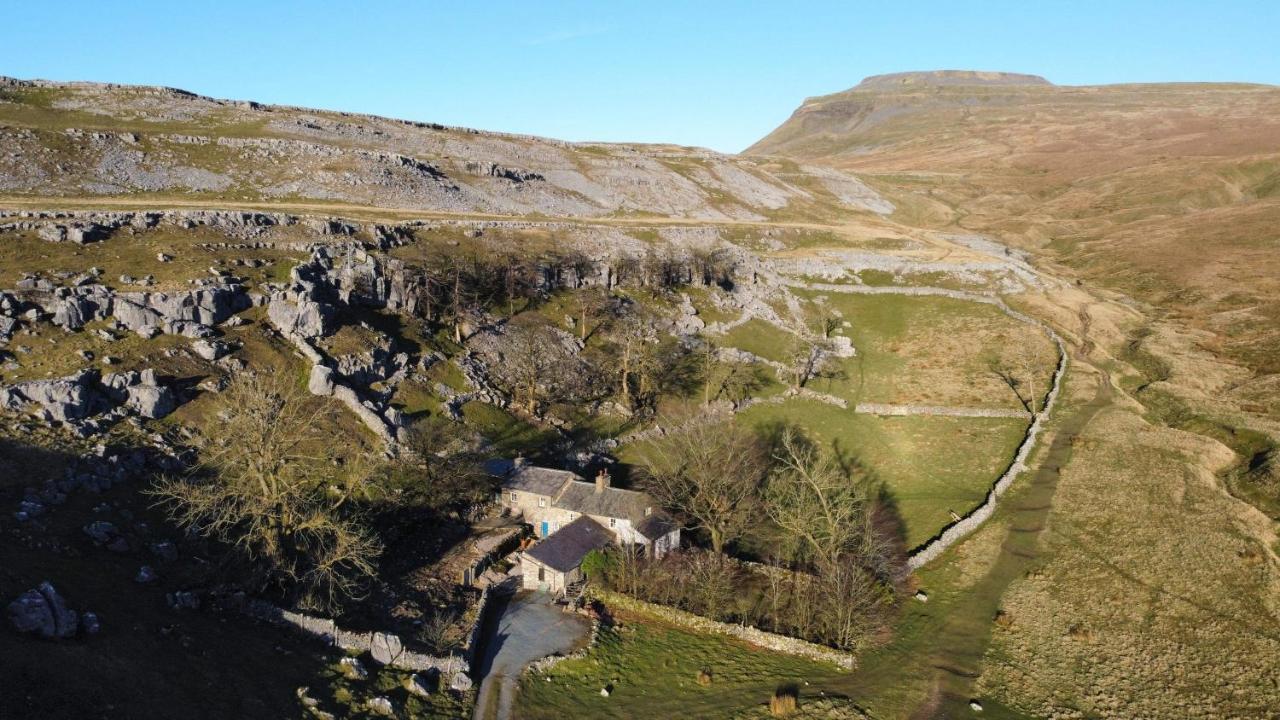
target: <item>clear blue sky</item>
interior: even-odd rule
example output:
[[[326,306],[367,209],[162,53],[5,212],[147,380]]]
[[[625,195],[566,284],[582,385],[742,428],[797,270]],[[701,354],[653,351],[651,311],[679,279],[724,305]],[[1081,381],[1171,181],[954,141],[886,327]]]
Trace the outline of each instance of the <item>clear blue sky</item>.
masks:
[[[737,152],[781,123],[805,97],[846,89],[871,73],[952,68],[1038,73],[1061,85],[1138,81],[1245,81],[1280,84],[1280,0],[1221,2],[1045,2],[746,2],[466,2],[241,2],[0,0],[6,31],[0,47],[0,75],[170,85],[217,97],[365,112],[426,121],[579,140],[673,142]]]

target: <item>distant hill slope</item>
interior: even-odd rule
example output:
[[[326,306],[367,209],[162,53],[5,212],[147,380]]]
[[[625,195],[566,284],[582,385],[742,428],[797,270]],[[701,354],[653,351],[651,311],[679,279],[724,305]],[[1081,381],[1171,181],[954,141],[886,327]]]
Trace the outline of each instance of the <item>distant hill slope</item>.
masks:
[[[103,196],[179,196],[241,201],[325,200],[386,207],[459,212],[586,217],[636,215],[714,220],[809,219],[887,208],[855,178],[827,168],[809,170],[793,162],[762,164],[701,149],[674,146],[574,143],[344,113],[213,99],[174,89],[85,83],[58,83],[0,78],[0,194],[76,197]]]
[[[1280,372],[1280,198],[1280,87],[1242,84],[1146,84],[1081,87],[1053,86],[1033,76],[946,72],[873,77],[848,91],[806,100],[785,123],[746,151],[746,155],[771,155],[858,172],[895,202],[901,222],[987,232],[1078,268],[1086,278],[1111,285],[1168,311],[1184,314],[1193,325],[1212,334],[1204,345],[1259,373],[1238,392],[1276,398],[1275,374]]]

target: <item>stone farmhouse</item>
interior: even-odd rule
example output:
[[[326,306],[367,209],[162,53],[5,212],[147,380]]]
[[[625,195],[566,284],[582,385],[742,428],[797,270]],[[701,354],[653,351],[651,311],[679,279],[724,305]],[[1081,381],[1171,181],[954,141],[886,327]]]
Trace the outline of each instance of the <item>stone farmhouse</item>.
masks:
[[[612,487],[608,473],[602,470],[592,483],[571,472],[529,465],[518,459],[504,467],[491,465],[491,471],[502,477],[499,503],[532,526],[540,541],[525,552],[522,561],[523,587],[560,593],[581,579],[580,564],[588,552],[611,544],[639,548],[656,558],[679,546],[681,530],[671,517],[657,507],[646,493]]]

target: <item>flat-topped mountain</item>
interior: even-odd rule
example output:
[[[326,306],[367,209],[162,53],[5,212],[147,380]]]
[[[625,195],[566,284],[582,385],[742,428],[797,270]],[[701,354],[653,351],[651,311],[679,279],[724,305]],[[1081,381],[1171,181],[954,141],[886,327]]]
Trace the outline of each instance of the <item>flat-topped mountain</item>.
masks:
[[[876,76],[847,91],[806,100],[786,122],[745,152],[768,154],[862,173],[912,221],[991,233],[1016,244],[1042,248],[1139,297],[1184,308],[1215,336],[1215,345],[1239,363],[1263,373],[1280,371],[1280,319],[1273,310],[1280,291],[1275,284],[1275,229],[1280,214],[1280,87],[1237,83],[1170,83],[1070,87],[1013,80],[1032,76],[947,72]],[[1268,380],[1241,385],[1241,395],[1277,397]]]
[[[990,86],[1053,85],[1049,81],[1038,75],[1016,73],[961,70],[937,70],[933,71],[917,71],[893,73],[869,76],[856,86],[853,90],[865,90],[924,85],[928,86],[985,85]]]

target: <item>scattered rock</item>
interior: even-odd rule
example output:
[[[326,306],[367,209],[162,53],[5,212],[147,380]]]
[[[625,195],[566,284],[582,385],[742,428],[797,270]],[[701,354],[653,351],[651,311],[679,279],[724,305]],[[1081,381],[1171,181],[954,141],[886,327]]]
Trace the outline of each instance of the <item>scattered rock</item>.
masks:
[[[368,709],[374,714],[386,717],[395,717],[395,708],[390,699],[382,696],[371,698],[367,703]]]
[[[970,708],[975,712],[982,712],[983,708],[982,704],[976,699],[972,699],[969,704]]]
[[[432,694],[433,688],[426,678],[414,673],[405,678],[404,683],[405,689],[411,694],[426,698]]]
[[[332,395],[334,391],[333,372],[331,369],[322,365],[315,365],[312,369],[308,385],[308,389],[312,394],[320,396],[327,396]]]
[[[171,541],[160,541],[162,542],[151,543],[150,548],[151,552],[164,563],[175,562],[178,557],[178,552],[176,546]]]
[[[81,623],[82,629],[88,634],[96,634],[100,632],[101,626],[99,618],[95,612],[86,612],[82,614]]]
[[[458,693],[465,693],[471,690],[473,683],[471,678],[464,672],[456,672],[450,680],[450,689]]]
[[[166,601],[169,607],[176,610],[183,609],[198,609],[200,606],[200,599],[195,593],[187,591],[178,591],[166,594]]]
[[[914,599],[920,602],[924,603],[928,601],[928,594],[922,590],[915,593]]]
[[[367,678],[368,674],[362,663],[357,658],[349,657],[344,657],[339,662],[339,668],[343,675],[349,679],[358,680],[362,680]]]
[[[91,538],[96,545],[103,545],[110,542],[119,536],[119,532],[115,525],[107,521],[99,520],[90,523],[83,528],[83,532]]]
[[[223,342],[215,340],[198,339],[191,344],[191,348],[195,354],[203,359],[211,362],[219,359],[231,352],[231,347],[227,344]]]
[[[147,584],[158,580],[158,576],[154,570],[149,565],[142,565],[135,577],[135,582],[142,584]]]
[[[393,634],[379,632],[375,632],[372,636],[370,647],[370,653],[374,660],[383,665],[391,665],[403,652],[403,646],[399,637]]]
[[[301,686],[295,690],[296,695],[303,706],[307,708],[313,708],[318,705],[318,701],[309,695],[309,687]]]
[[[67,608],[63,599],[48,581],[41,583],[38,588],[25,592],[10,604],[7,609],[10,621],[18,632],[33,632],[47,638],[67,638],[75,635],[79,625],[79,619],[77,613]]]

